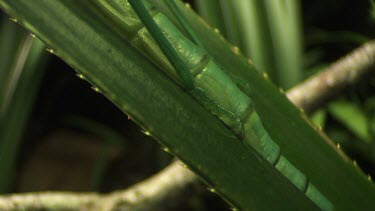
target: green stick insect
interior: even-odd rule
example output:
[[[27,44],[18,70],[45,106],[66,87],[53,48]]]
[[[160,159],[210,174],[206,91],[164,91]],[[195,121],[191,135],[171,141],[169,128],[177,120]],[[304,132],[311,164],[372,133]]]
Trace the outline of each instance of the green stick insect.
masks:
[[[120,29],[125,38],[159,65],[163,67],[167,74],[173,78],[206,109],[221,120],[233,133],[238,139],[242,140],[247,147],[255,149],[259,153],[322,210],[333,210],[333,205],[317,188],[308,181],[305,175],[301,172],[282,155],[280,148],[271,138],[265,129],[259,116],[256,112],[251,98],[241,91],[228,75],[221,69],[205,51],[199,40],[188,24],[178,7],[173,0],[164,0],[166,4],[183,27],[190,39],[183,34],[168,18],[149,3],[141,0],[99,0],[100,8],[105,8],[105,13],[115,22],[119,23]]]

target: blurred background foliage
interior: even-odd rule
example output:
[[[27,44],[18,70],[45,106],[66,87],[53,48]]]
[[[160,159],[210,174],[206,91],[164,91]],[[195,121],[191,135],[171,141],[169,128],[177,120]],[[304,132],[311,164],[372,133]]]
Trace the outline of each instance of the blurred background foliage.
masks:
[[[1,193],[52,190],[91,191],[107,192],[127,187],[152,175],[170,163],[172,157],[161,150],[159,145],[154,141],[102,95],[92,90],[89,84],[81,80],[71,68],[60,59],[45,52],[28,52],[27,58],[38,63],[26,67],[19,78],[11,77],[12,71],[22,56],[19,51],[29,37],[28,33],[10,21],[5,14],[1,13],[0,44],[0,108],[5,108],[4,103],[10,87],[15,86],[15,94],[10,96],[10,106],[0,112],[0,168],[3,176],[0,176],[0,189]],[[252,1],[208,0],[189,3],[198,11],[244,54],[250,56],[260,71],[267,71],[271,79],[282,88],[287,89],[327,66],[360,45],[373,38],[375,31],[375,4],[373,0],[355,1],[346,0],[286,1]],[[375,77],[369,77],[311,116],[312,120],[328,134],[368,174],[375,176]],[[184,205],[179,205],[178,211],[183,207],[187,210],[228,210],[228,206],[220,199],[206,190],[198,189]],[[27,75],[27,67],[31,68],[32,74]]]

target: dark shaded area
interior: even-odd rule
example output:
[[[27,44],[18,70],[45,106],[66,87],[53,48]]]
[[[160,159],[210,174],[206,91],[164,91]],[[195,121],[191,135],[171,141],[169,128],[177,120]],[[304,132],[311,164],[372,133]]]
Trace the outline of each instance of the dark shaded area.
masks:
[[[372,38],[375,32],[374,26],[375,24],[374,19],[370,17],[371,8],[370,1],[330,0],[318,0],[316,1],[301,1],[302,5],[303,17],[304,39],[305,39],[307,52],[314,49],[319,49],[323,55],[319,59],[320,62],[332,62],[359,45],[363,41],[362,37]]]
[[[109,184],[103,184],[100,190],[105,191],[126,187],[147,177],[159,170],[168,163],[169,157],[164,160],[154,158],[156,157],[164,157],[160,155],[159,145],[149,137],[143,134],[140,128],[127,118],[123,113],[101,94],[92,90],[90,84],[78,78],[73,70],[61,60],[57,57],[53,57],[43,81],[42,88],[39,94],[26,134],[33,134],[27,136],[22,149],[22,161],[29,159],[29,155],[38,148],[38,144],[47,141],[45,137],[58,130],[74,131],[88,136],[92,136],[99,140],[98,135],[86,131],[82,128],[78,128],[66,121],[66,118],[72,117],[85,118],[93,122],[99,123],[113,130],[121,136],[126,144],[126,149],[122,149],[126,153],[111,162],[108,169],[105,174],[110,179],[103,179]],[[116,184],[111,184],[116,180]],[[106,140],[100,140],[101,143]],[[68,151],[72,149],[65,149]]]

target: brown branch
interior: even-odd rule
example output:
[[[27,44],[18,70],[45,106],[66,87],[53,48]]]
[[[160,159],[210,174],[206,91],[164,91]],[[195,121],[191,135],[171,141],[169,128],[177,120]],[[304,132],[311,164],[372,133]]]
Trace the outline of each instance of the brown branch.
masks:
[[[86,193],[88,194],[82,193],[58,192],[43,192],[39,193],[35,192],[34,193],[30,193],[7,195],[0,197],[0,211],[23,210],[27,211],[38,210],[46,210],[50,211],[65,210],[88,210],[93,207],[95,202],[101,200],[101,198],[98,194]]]
[[[324,70],[314,75],[305,81],[294,87],[288,91],[287,96],[296,106],[304,109],[307,114],[312,112],[337,96],[348,87],[351,86],[360,80],[366,78],[367,75],[375,70],[375,41],[371,41],[356,49],[347,55],[337,61]]]
[[[200,182],[199,181],[193,172],[192,172],[183,167],[177,160],[152,177],[131,187],[124,191],[119,191],[111,193],[108,197],[106,205],[103,210],[121,210],[144,211],[153,210],[158,211],[169,210],[168,208],[175,206],[186,200],[187,196],[193,192],[193,191],[188,190]]]
[[[181,203],[181,201],[186,199],[186,196],[192,192],[188,189],[199,182],[196,176],[191,172],[187,170],[178,162],[174,162],[157,174],[125,190],[113,192],[109,194],[82,193],[62,192],[41,192],[7,195],[0,197],[0,210],[8,211],[15,210],[45,210],[58,211],[67,210],[71,211],[82,210],[99,210],[108,211],[121,210],[144,211],[152,210],[161,211],[166,209],[171,206]]]
[[[31,193],[23,194],[17,194],[0,197],[0,210],[109,210],[165,210],[169,204],[173,204],[185,199],[186,190],[198,182],[198,178],[190,171],[182,166],[176,161],[160,172],[146,180],[131,187],[126,190],[119,191],[104,195],[89,193],[85,194],[54,192]],[[326,69],[293,88],[287,94],[288,98],[297,106],[309,113],[313,111],[337,95],[347,87],[355,83],[364,77],[373,70],[375,70],[375,41],[371,41],[336,62]]]

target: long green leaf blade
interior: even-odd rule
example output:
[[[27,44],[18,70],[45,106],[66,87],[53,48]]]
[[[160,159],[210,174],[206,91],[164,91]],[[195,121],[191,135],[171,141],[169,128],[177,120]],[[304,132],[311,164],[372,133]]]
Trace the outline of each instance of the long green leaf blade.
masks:
[[[230,133],[217,118],[213,116],[202,107],[159,70],[131,47],[113,27],[113,23],[104,17],[86,1],[58,0],[41,0],[37,1],[21,0],[1,0],[0,6],[8,12],[16,17],[19,21],[52,47],[54,53],[61,57],[80,72],[89,81],[121,109],[130,115],[165,146],[167,150],[178,156],[191,168],[201,176],[212,186],[214,191],[220,194],[236,207],[243,210],[308,209],[316,209],[315,205],[309,200],[278,172],[256,153],[244,148],[242,143],[232,137]]]
[[[241,36],[241,43],[240,48],[244,51],[247,56],[251,58],[254,64],[258,70],[262,71],[267,72],[270,77],[273,81],[277,83],[278,76],[277,67],[275,63],[275,56],[273,52],[274,50],[273,46],[265,9],[263,1],[255,0],[241,0],[243,1],[233,0],[235,1],[230,1],[230,3],[236,12],[232,13],[237,17],[237,24],[241,25],[238,28]]]
[[[220,1],[216,0],[206,0],[204,1],[195,1],[195,4],[199,13],[211,26],[215,27],[220,31],[224,33],[225,33],[225,25],[223,19],[224,15],[222,14],[222,10],[220,6]]]
[[[269,21],[271,35],[274,47],[274,54],[278,75],[278,84],[284,88],[290,88],[298,83],[302,78],[302,50],[301,29],[299,21],[300,20],[299,7],[299,0],[290,0],[286,1],[264,1],[263,3],[266,9]]]

